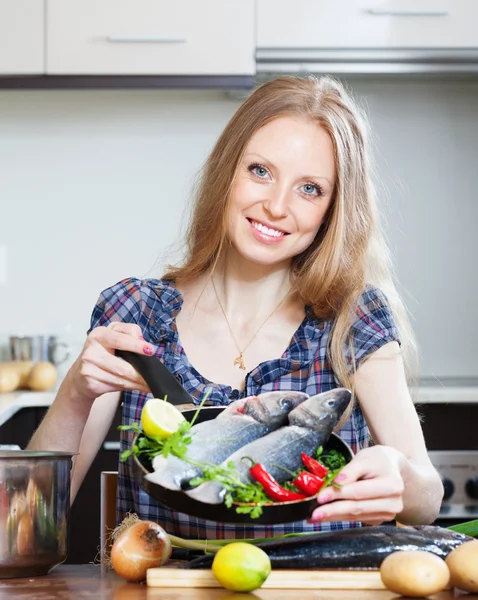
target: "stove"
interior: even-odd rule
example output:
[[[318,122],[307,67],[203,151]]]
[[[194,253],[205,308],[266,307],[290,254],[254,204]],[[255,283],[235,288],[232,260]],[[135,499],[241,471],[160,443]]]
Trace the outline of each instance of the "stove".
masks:
[[[434,450],[428,452],[430,459],[442,478],[445,491],[444,497],[439,516],[440,519],[459,519],[464,521],[478,518],[478,451],[468,450]]]

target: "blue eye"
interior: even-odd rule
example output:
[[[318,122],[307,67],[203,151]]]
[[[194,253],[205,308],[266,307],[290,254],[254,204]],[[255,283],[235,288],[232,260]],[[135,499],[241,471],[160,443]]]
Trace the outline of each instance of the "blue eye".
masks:
[[[323,191],[321,187],[315,184],[308,183],[308,184],[303,184],[302,189],[306,195],[310,195],[323,196]]]
[[[259,164],[251,164],[248,168],[248,170],[258,177],[261,178],[265,178],[268,174],[268,172],[266,168]]]

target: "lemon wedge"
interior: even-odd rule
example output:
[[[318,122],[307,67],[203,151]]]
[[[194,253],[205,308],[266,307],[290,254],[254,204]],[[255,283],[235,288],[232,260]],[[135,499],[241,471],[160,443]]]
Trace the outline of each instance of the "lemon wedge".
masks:
[[[180,425],[185,419],[182,413],[174,406],[168,402],[158,399],[149,399],[144,406],[141,415],[141,426],[146,436],[153,437],[167,438],[174,434],[178,429]]]

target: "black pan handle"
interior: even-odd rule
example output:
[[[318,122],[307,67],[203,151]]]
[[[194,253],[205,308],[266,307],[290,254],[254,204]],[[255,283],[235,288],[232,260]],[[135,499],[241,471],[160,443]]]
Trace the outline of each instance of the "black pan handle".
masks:
[[[166,396],[169,403],[174,405],[189,404],[193,404],[193,399],[186,391],[174,376],[157,357],[143,355],[128,351],[122,350],[116,350],[116,355],[130,363],[143,378],[150,389],[154,397],[162,399]]]

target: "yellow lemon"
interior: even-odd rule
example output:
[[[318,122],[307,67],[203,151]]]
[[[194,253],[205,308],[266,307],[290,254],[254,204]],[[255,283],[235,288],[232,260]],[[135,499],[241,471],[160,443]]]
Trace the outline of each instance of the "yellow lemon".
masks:
[[[141,426],[146,436],[153,437],[167,438],[177,431],[180,425],[185,419],[181,412],[174,406],[168,402],[158,399],[149,399],[144,406],[141,415]]]
[[[271,571],[271,564],[268,555],[261,549],[251,544],[244,542],[234,542],[220,548],[214,558],[212,566],[212,572],[220,584],[224,587],[233,591],[246,592],[252,591],[260,587],[268,577]]]

